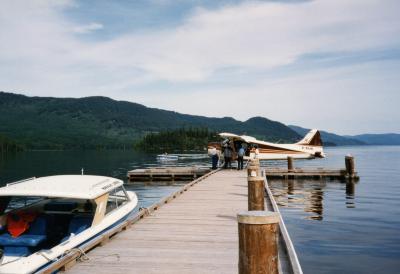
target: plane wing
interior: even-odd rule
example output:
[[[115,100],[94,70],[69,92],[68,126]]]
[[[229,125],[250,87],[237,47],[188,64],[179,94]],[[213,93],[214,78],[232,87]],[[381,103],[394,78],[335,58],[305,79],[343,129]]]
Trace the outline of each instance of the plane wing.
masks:
[[[220,133],[219,136],[223,138],[227,138],[236,140],[240,140],[248,143],[257,142],[262,142],[251,136],[242,135],[238,135],[230,133]]]
[[[235,138],[242,139],[240,138],[241,136],[235,134],[229,133],[219,133],[219,137],[220,136],[224,138]]]

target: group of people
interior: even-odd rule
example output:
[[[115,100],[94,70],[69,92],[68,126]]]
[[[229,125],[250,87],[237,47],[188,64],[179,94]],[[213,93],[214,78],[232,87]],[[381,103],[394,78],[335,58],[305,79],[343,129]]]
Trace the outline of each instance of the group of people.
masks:
[[[226,147],[225,145],[223,152],[224,160],[224,164],[223,169],[232,168],[232,165],[233,151],[231,147],[232,146],[227,145]],[[243,168],[243,158],[245,154],[245,150],[241,145],[240,147],[237,151],[237,170],[242,170]]]
[[[222,150],[222,154],[224,162],[223,167],[225,169],[231,169],[232,167],[232,160],[234,155],[234,151],[229,143],[227,143],[223,145]],[[243,159],[245,155],[246,151],[247,150],[243,147],[244,146],[240,144],[236,146],[237,158],[237,170],[242,170],[243,168]],[[221,158],[220,151],[213,147],[210,152],[210,154],[212,158],[212,169],[217,169],[220,158]]]

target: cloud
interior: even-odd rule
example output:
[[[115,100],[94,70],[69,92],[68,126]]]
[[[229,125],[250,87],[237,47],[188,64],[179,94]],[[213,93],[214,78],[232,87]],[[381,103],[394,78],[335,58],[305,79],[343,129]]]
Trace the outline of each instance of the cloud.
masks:
[[[239,117],[256,114],[273,117],[278,103],[286,100],[292,106],[297,98],[299,106],[304,109],[308,104],[302,95],[309,95],[308,88],[319,94],[333,92],[335,84],[341,83],[344,91],[351,93],[365,81],[366,85],[372,81],[357,75],[357,80],[342,80],[347,74],[335,72],[342,71],[341,66],[358,67],[338,62],[332,69],[321,66],[305,67],[300,66],[306,56],[336,56],[367,55],[375,51],[398,49],[400,44],[400,19],[398,12],[400,5],[397,0],[387,0],[384,4],[379,0],[332,0],[291,3],[256,1],[245,1],[239,4],[224,5],[216,9],[197,8],[188,13],[182,24],[143,31],[138,30],[117,34],[111,38],[101,38],[103,23],[97,18],[85,18],[89,22],[78,24],[64,13],[69,9],[80,9],[76,1],[2,1],[0,16],[0,89],[35,95],[70,96],[103,95],[147,103],[159,107],[170,106],[183,111],[200,113],[199,104],[193,104],[193,96],[204,98],[222,98],[232,90],[247,103],[253,102],[254,106],[249,110],[238,110],[235,115]],[[230,110],[206,99],[200,99],[208,107],[204,114],[226,116]],[[273,106],[266,110],[262,101],[255,102],[247,98],[278,98]],[[394,78],[393,71],[376,70],[375,78],[384,78],[385,73]],[[297,117],[312,120],[312,116],[297,112]],[[393,88],[385,86],[380,93],[391,93]],[[87,39],[86,34],[93,32],[97,39]],[[278,116],[285,121],[291,121],[287,116]],[[236,96],[229,104],[236,105]],[[323,101],[325,96],[318,96],[318,100]]]
[[[361,64],[357,64],[341,67],[333,67],[318,71],[303,71],[294,75],[288,75],[274,79],[265,77],[247,85],[237,85],[205,87],[201,85],[189,92],[169,93],[167,101],[163,95],[164,91],[155,91],[139,95],[132,95],[130,99],[142,102],[146,105],[156,107],[161,105],[165,108],[185,113],[222,117],[227,116],[232,116],[244,121],[253,116],[262,116],[289,124],[300,125],[311,128],[318,128],[344,134],[353,134],[369,132],[400,132],[397,104],[400,99],[398,88],[400,84],[400,79],[397,75],[400,68],[400,63],[395,61],[384,62],[378,61]],[[380,73],[384,71],[384,76]]]
[[[140,70],[156,78],[171,81],[204,81],[218,70],[231,67],[264,69],[291,64],[305,54],[323,52],[347,52],[399,46],[400,40],[400,19],[395,12],[400,8],[397,0],[387,0],[384,6],[379,0],[332,0],[330,1],[314,1],[297,4],[289,4],[273,2],[248,2],[215,10],[200,9],[186,19],[183,25],[171,29],[141,33],[126,34],[109,41],[83,42],[74,33],[86,33],[103,28],[102,23],[92,23],[76,26],[60,15],[60,4],[55,7],[53,1],[31,1],[38,4],[27,9],[24,4],[16,5],[12,0],[3,11],[1,32],[4,40],[8,41],[5,53],[9,59],[25,57],[35,60],[39,56],[48,59],[67,59],[64,67],[68,68],[71,63],[91,69],[105,64],[115,69],[127,69]],[[63,2],[64,6],[71,6],[74,2]]]
[[[232,67],[266,69],[291,64],[305,54],[331,52],[353,52],[384,47],[398,47],[400,40],[400,20],[395,11],[398,6],[397,1],[387,1],[384,6],[379,0],[356,0],[351,2],[340,0],[333,1],[315,1],[298,4],[291,4],[256,2],[245,3],[237,6],[229,6],[215,11],[199,10],[186,20],[184,24],[174,29],[137,35],[126,35],[99,46],[92,51],[93,56],[108,56],[100,53],[111,52],[119,52],[111,56],[114,61],[124,65],[130,63],[159,78],[170,81],[203,81],[220,69]]]
[[[99,23],[91,23],[89,24],[75,27],[73,30],[73,32],[83,34],[90,33],[90,32],[98,30],[103,29],[103,25]]]

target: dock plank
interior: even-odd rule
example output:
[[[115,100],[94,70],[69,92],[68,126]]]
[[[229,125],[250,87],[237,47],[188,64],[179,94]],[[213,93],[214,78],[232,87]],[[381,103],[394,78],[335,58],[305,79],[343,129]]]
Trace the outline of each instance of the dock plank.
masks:
[[[334,180],[358,180],[359,177],[356,171],[354,174],[350,175],[347,173],[346,169],[336,169],[314,168],[294,168],[293,170],[289,170],[286,168],[266,168],[265,171],[266,178],[271,179],[277,178],[294,179],[319,179],[326,178]]]
[[[96,248],[88,253],[88,260],[79,263],[66,272],[74,274],[85,273],[181,273],[237,273],[238,267],[238,236],[237,213],[247,209],[247,175],[245,171],[223,170],[191,183],[178,192],[183,195],[171,195],[176,198],[158,208],[135,223],[126,230],[117,234],[105,245]],[[280,273],[302,274],[301,268],[295,256],[294,249],[290,250],[286,249],[290,240],[281,218],[280,224],[279,251]],[[267,210],[280,212],[267,185],[266,188],[266,202]]]
[[[217,172],[194,186],[187,192],[136,223],[124,232],[119,233],[106,245],[94,249],[88,254],[89,260],[78,264],[66,273],[210,273],[236,273],[238,258],[238,240],[236,214],[240,211],[247,209],[247,173],[240,171],[229,170]]]
[[[137,169],[128,171],[127,176],[130,182],[139,181],[155,180],[156,181],[164,180],[168,181],[181,180],[186,180],[196,178],[208,173],[211,170],[208,168],[195,166],[191,167],[157,167],[142,169]]]

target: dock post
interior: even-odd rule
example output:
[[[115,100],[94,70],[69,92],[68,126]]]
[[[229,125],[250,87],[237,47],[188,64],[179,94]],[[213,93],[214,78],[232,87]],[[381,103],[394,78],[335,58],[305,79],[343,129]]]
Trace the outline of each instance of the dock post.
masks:
[[[293,162],[293,157],[289,156],[288,155],[287,160],[288,172],[292,172],[294,171]]]
[[[251,176],[255,177],[256,176],[260,176],[260,170],[259,161],[251,160],[249,164],[247,169],[247,173],[249,177]]]
[[[349,178],[353,178],[355,175],[355,170],[354,157],[350,155],[346,155],[348,156],[345,156],[345,160],[346,172],[349,177]]]
[[[257,177],[248,177],[248,210],[251,211],[256,211],[265,210],[265,202],[264,198],[265,190],[265,185],[264,178],[259,176],[255,176]]]
[[[239,253],[238,274],[278,274],[278,247],[279,213],[264,211],[245,211],[237,215],[238,222],[239,238]]]

